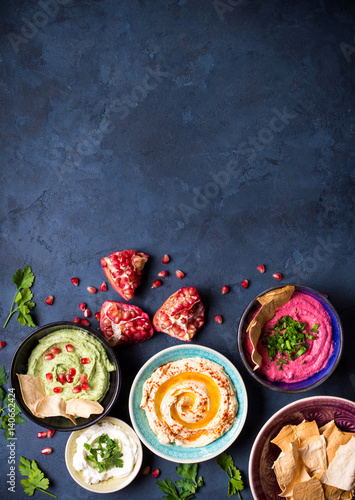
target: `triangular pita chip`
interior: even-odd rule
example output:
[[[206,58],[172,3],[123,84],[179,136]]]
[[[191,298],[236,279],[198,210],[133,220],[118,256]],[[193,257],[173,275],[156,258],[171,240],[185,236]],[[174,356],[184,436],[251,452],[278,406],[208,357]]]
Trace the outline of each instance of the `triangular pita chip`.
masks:
[[[66,412],[71,415],[84,418],[88,418],[92,414],[101,414],[104,409],[101,404],[95,401],[75,398],[66,401]]]
[[[50,396],[46,395],[39,400],[35,406],[33,413],[40,418],[43,418],[55,416],[62,416],[68,418],[75,424],[77,423],[74,418],[66,412],[66,404],[64,400],[58,394]]]
[[[325,497],[322,485],[318,478],[313,477],[313,478],[307,481],[298,483],[295,484],[293,492],[293,500],[325,500]]]
[[[262,306],[253,319],[249,325],[247,331],[249,331],[249,337],[251,342],[253,346],[253,350],[251,354],[251,359],[255,365],[254,370],[258,369],[261,365],[262,357],[257,350],[257,344],[259,340],[261,334],[262,328],[267,322],[275,316],[275,309],[274,302],[270,301]]]
[[[326,440],[327,448],[327,452],[328,464],[330,464],[334,458],[337,451],[340,445],[343,445],[348,443],[352,437],[355,437],[355,433],[345,432],[341,431],[336,425],[333,420],[323,433]]]
[[[290,300],[295,289],[295,286],[285,286],[287,287],[280,288],[269,292],[260,297],[257,298],[258,302],[263,305],[273,300],[275,305],[275,309],[279,308]]]
[[[279,495],[287,498],[293,496],[294,485],[298,482],[303,482],[309,480],[310,478],[298,452],[298,439],[295,439],[290,445],[290,449],[286,453],[282,452],[274,464],[274,469],[278,483],[283,492]]]
[[[324,483],[347,491],[355,488],[355,437],[353,437],[345,444],[340,446],[335,455],[326,472],[322,475],[321,480]]]
[[[279,447],[283,451],[287,451],[291,442],[298,438],[302,446],[302,442],[308,438],[315,435],[319,435],[318,427],[315,421],[304,421],[297,425],[287,425],[283,427],[275,438],[271,442]]]
[[[302,441],[302,445],[299,449],[300,457],[301,455],[302,460],[310,472],[312,472],[327,468],[326,442],[324,436],[319,435],[315,435],[306,438]]]

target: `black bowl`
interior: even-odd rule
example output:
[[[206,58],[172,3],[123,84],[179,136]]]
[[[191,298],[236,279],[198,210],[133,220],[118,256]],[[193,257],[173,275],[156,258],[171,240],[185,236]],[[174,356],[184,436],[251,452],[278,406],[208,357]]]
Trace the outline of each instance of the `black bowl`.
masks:
[[[103,337],[91,328],[71,322],[59,322],[51,323],[39,328],[33,332],[21,342],[14,354],[11,364],[10,375],[11,387],[15,388],[15,398],[18,405],[25,416],[42,427],[58,431],[66,431],[70,432],[82,429],[90,426],[100,421],[103,417],[107,415],[117,399],[120,390],[121,380],[120,368],[113,350]],[[105,409],[100,415],[93,414],[88,418],[76,418],[77,424],[76,426],[67,418],[60,416],[41,418],[35,417],[24,402],[22,396],[18,379],[15,373],[26,374],[28,369],[28,360],[30,355],[34,348],[38,345],[38,341],[49,334],[63,328],[82,331],[94,337],[102,344],[111,363],[113,363],[117,370],[110,372],[110,386],[104,398],[100,403]]]

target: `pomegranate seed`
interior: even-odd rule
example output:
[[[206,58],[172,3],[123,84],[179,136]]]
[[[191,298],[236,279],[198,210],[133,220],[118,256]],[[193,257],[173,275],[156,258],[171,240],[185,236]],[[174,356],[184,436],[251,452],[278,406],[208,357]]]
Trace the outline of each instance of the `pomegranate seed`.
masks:
[[[156,469],[152,471],[152,476],[153,478],[157,478],[159,475],[160,474],[160,470],[158,469]]]
[[[53,390],[53,392],[58,393],[62,392],[62,388],[60,387],[54,387]]]
[[[87,383],[87,377],[85,373],[83,373],[80,375],[80,379],[82,383]]]
[[[144,475],[148,475],[150,473],[151,469],[152,468],[148,465],[149,466],[145,466],[141,471],[141,474]]]
[[[55,433],[55,431],[53,430],[47,430],[47,434],[46,432],[48,438],[51,438]]]
[[[82,383],[82,388],[84,391],[88,391],[90,389],[88,384],[85,382]]]
[[[82,364],[89,364],[91,362],[89,358],[85,357],[86,358],[82,358],[81,361]]]
[[[102,283],[99,288],[99,292],[100,291],[102,292],[107,291],[108,287],[107,288],[107,284],[106,282],[102,282]]]
[[[214,318],[215,322],[219,324],[222,324],[223,320],[221,315],[216,315]]]
[[[76,375],[76,369],[74,368],[70,368],[68,373],[69,373],[70,376],[73,377]]]
[[[282,274],[280,273],[274,273],[273,276],[275,279],[280,280],[282,279]]]
[[[51,353],[55,354],[59,354],[61,351],[61,349],[57,347],[54,347],[50,349]]]
[[[77,393],[81,392],[81,386],[75,386],[72,390],[73,393]]]
[[[97,290],[95,287],[89,286],[88,285],[87,290],[89,293],[94,294],[98,291]]]
[[[92,314],[90,309],[85,309],[83,315],[84,313],[84,317],[89,318],[87,317],[91,317]]]
[[[44,359],[46,360],[50,360],[54,359],[54,354],[50,353],[49,353],[45,355],[44,354]]]
[[[247,280],[243,280],[241,284],[244,289],[248,288],[249,284],[249,281]]]
[[[176,270],[176,275],[178,279],[183,279],[185,275],[184,272],[183,272],[180,270]]]
[[[230,289],[229,287],[225,285],[226,286],[222,286],[222,291],[221,289],[222,294],[224,294],[228,293]]]
[[[49,372],[49,373],[46,374],[46,377],[47,381],[51,382],[53,379],[53,374]]]
[[[43,454],[48,454],[52,453],[53,450],[49,447],[47,447],[41,450],[42,455]]]
[[[156,279],[155,281],[154,279],[154,281],[151,288],[153,289],[154,288],[160,287],[162,284],[161,280]]]
[[[72,383],[73,381],[73,377],[68,374],[65,376],[65,378],[67,383]]]
[[[0,349],[1,349],[7,344],[3,341],[1,341],[0,344]]]
[[[80,303],[79,304],[79,308],[82,312],[83,311],[86,309],[86,303],[82,303],[84,302]]]
[[[37,438],[43,438],[47,437],[47,432],[38,432],[37,434]]]
[[[79,317],[75,317],[73,320],[74,323],[80,323],[80,318]]]
[[[169,272],[165,270],[161,271],[158,273],[159,278],[160,277],[167,277],[169,274]]]
[[[94,315],[97,321],[100,321],[100,310],[98,313],[97,311]]]
[[[53,295],[49,295],[45,300],[46,304],[48,305],[52,305],[53,303],[54,298]]]
[[[62,384],[64,384],[66,380],[66,375],[63,373],[58,374],[58,378],[57,376],[59,382]]]
[[[71,281],[74,286],[78,286],[79,284],[79,279],[75,277],[71,278]]]
[[[170,260],[170,259],[169,255],[165,254],[162,260],[163,265],[164,264],[167,264]]]
[[[85,326],[90,326],[90,322],[86,319],[81,319],[81,324]]]
[[[73,352],[74,350],[74,349],[73,345],[69,344],[67,344],[66,347],[67,352]]]
[[[262,263],[261,265],[257,266],[257,270],[261,273],[264,273],[265,271],[265,267]]]

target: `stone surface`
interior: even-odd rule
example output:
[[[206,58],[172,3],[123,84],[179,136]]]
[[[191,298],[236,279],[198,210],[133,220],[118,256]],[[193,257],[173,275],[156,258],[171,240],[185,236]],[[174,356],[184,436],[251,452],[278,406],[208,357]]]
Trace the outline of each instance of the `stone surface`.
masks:
[[[0,66],[1,132],[1,318],[4,324],[15,292],[11,279],[17,268],[31,265],[36,276],[34,291],[36,324],[40,325],[79,316],[78,302],[85,301],[96,312],[106,298],[120,300],[111,287],[105,294],[87,294],[86,285],[98,286],[105,279],[98,260],[113,251],[133,247],[151,255],[141,287],[137,291],[134,302],[152,316],[165,299],[182,285],[194,285],[200,291],[207,309],[207,323],[193,341],[220,351],[234,363],[243,376],[249,395],[249,414],[245,428],[230,450],[246,484],[242,500],[253,498],[248,487],[248,459],[253,440],[266,420],[278,409],[296,399],[317,394],[333,395],[353,399],[355,390],[353,318],[354,290],[354,169],[353,135],[354,123],[355,7],[346,1],[283,2],[271,1],[124,1],[45,0],[41,2],[3,0],[0,7],[1,39]],[[276,283],[271,273],[282,272],[285,282],[302,283],[328,294],[344,323],[345,347],[341,364],[327,382],[308,393],[292,395],[274,393],[262,388],[246,373],[237,350],[236,329],[243,310],[255,295]],[[50,490],[62,500],[99,498],[75,485],[65,469],[64,454],[67,435],[57,433],[52,439],[53,454],[41,456],[42,443],[35,436],[40,429],[29,421],[18,427],[17,454],[36,460],[51,480]],[[122,392],[112,414],[129,422],[127,405],[130,386],[139,368],[152,354],[179,342],[158,332],[147,343],[116,350],[123,374]],[[227,478],[212,460],[199,465],[206,484],[195,498],[227,498]],[[12,319],[0,337],[8,343],[0,352],[0,362],[8,369],[17,344],[33,330]],[[155,499],[163,497],[152,476],[140,476],[127,489],[106,498]],[[24,498],[19,474],[15,494],[8,492],[5,477],[8,472],[6,441],[1,437],[1,498]],[[177,478],[174,465],[145,450],[144,463],[161,470],[161,477]],[[161,288],[150,290],[166,252],[172,257],[167,269],[172,272]],[[232,291],[223,297],[220,292],[222,284],[230,285]],[[183,281],[176,280],[175,268],[187,273]],[[50,293],[56,297],[51,308],[43,301]],[[81,279],[76,289],[69,280],[75,275]],[[264,262],[266,274],[259,274],[255,267]],[[239,285],[244,278],[251,282],[247,291]],[[213,320],[215,313],[224,317],[222,326]]]

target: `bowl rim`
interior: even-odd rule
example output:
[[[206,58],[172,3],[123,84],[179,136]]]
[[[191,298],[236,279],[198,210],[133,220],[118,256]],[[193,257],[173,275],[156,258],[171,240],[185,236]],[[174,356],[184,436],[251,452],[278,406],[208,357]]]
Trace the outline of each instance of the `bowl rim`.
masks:
[[[305,392],[315,388],[324,382],[333,374],[339,363],[342,355],[343,347],[343,328],[341,320],[337,311],[328,299],[320,292],[308,286],[291,283],[282,283],[282,284],[271,287],[261,292],[254,297],[245,308],[239,321],[237,335],[237,341],[239,354],[246,369],[251,376],[259,383],[268,389],[283,393],[293,394]],[[293,286],[297,289],[308,291],[315,295],[320,299],[324,301],[332,311],[337,321],[339,328],[339,351],[333,365],[327,374],[326,374],[320,379],[312,384],[305,387],[296,389],[279,387],[273,385],[272,381],[269,382],[259,377],[259,375],[253,370],[248,362],[245,354],[242,340],[243,330],[243,325],[247,316],[255,305],[257,298],[271,291],[284,287],[287,286]],[[293,383],[289,383],[290,387]]]
[[[156,455],[166,460],[176,463],[200,463],[212,459],[230,447],[235,441],[242,431],[246,421],[248,410],[248,395],[244,381],[240,373],[233,363],[225,356],[219,352],[211,348],[196,344],[189,344],[187,345],[178,345],[169,347],[160,351],[147,360],[139,370],[135,377],[130,390],[129,399],[129,412],[132,425],[136,433],[145,446]],[[147,441],[136,424],[134,412],[133,401],[134,394],[140,377],[143,372],[149,365],[151,363],[155,361],[162,355],[168,352],[174,353],[190,347],[200,349],[211,353],[218,356],[224,363],[236,372],[241,386],[244,399],[244,412],[241,414],[240,427],[232,440],[217,452],[211,452],[208,456],[195,458],[194,459],[180,458],[176,459],[155,448]],[[200,356],[203,357],[203,352],[201,352]],[[189,448],[189,450],[193,450],[195,448]],[[155,367],[151,373],[156,369]],[[184,356],[187,357],[193,357],[191,356]]]
[[[253,465],[254,457],[258,443],[265,431],[274,419],[281,415],[283,412],[287,412],[289,410],[294,406],[310,401],[314,401],[315,403],[318,401],[338,401],[353,405],[355,410],[355,402],[348,399],[335,396],[325,396],[318,395],[299,399],[288,404],[275,412],[264,424],[260,429],[257,435],[254,440],[249,456],[248,471],[249,485],[254,499],[259,500],[260,497],[258,497],[254,488],[253,479]]]
[[[84,431],[87,429],[79,429],[72,432],[69,436],[66,443],[64,454],[65,462],[67,470],[74,481],[81,487],[91,492],[99,494],[103,494],[112,493],[123,489],[131,483],[137,476],[141,468],[143,460],[143,449],[142,444],[138,436],[133,427],[128,424],[124,421],[116,417],[106,415],[100,422],[96,422],[97,424],[106,421],[110,421],[114,420],[118,425],[124,428],[129,428],[130,432],[134,435],[135,439],[138,449],[138,455],[137,460],[134,466],[133,470],[126,479],[126,480],[113,487],[107,491],[101,491],[101,492],[91,488],[90,485],[84,482],[79,482],[72,473],[71,468],[68,464],[68,459],[69,449],[75,437],[74,434],[79,431]],[[135,473],[133,473],[135,469]]]
[[[24,338],[17,347],[13,355],[10,366],[10,381],[11,387],[14,387],[15,376],[14,367],[16,358],[20,350],[25,342],[36,334],[48,328],[57,327],[73,326],[83,330],[92,335],[100,341],[111,355],[113,362],[114,362],[117,373],[118,382],[111,401],[100,415],[97,416],[93,421],[73,427],[63,428],[45,423],[41,423],[39,417],[35,417],[25,404],[23,406],[20,401],[15,390],[15,400],[24,415],[39,426],[45,425],[46,428],[60,432],[71,432],[83,429],[97,423],[108,414],[108,413],[117,400],[121,387],[122,380],[120,367],[116,356],[112,348],[102,335],[90,327],[69,321],[59,321],[57,322],[52,322],[37,328]]]

